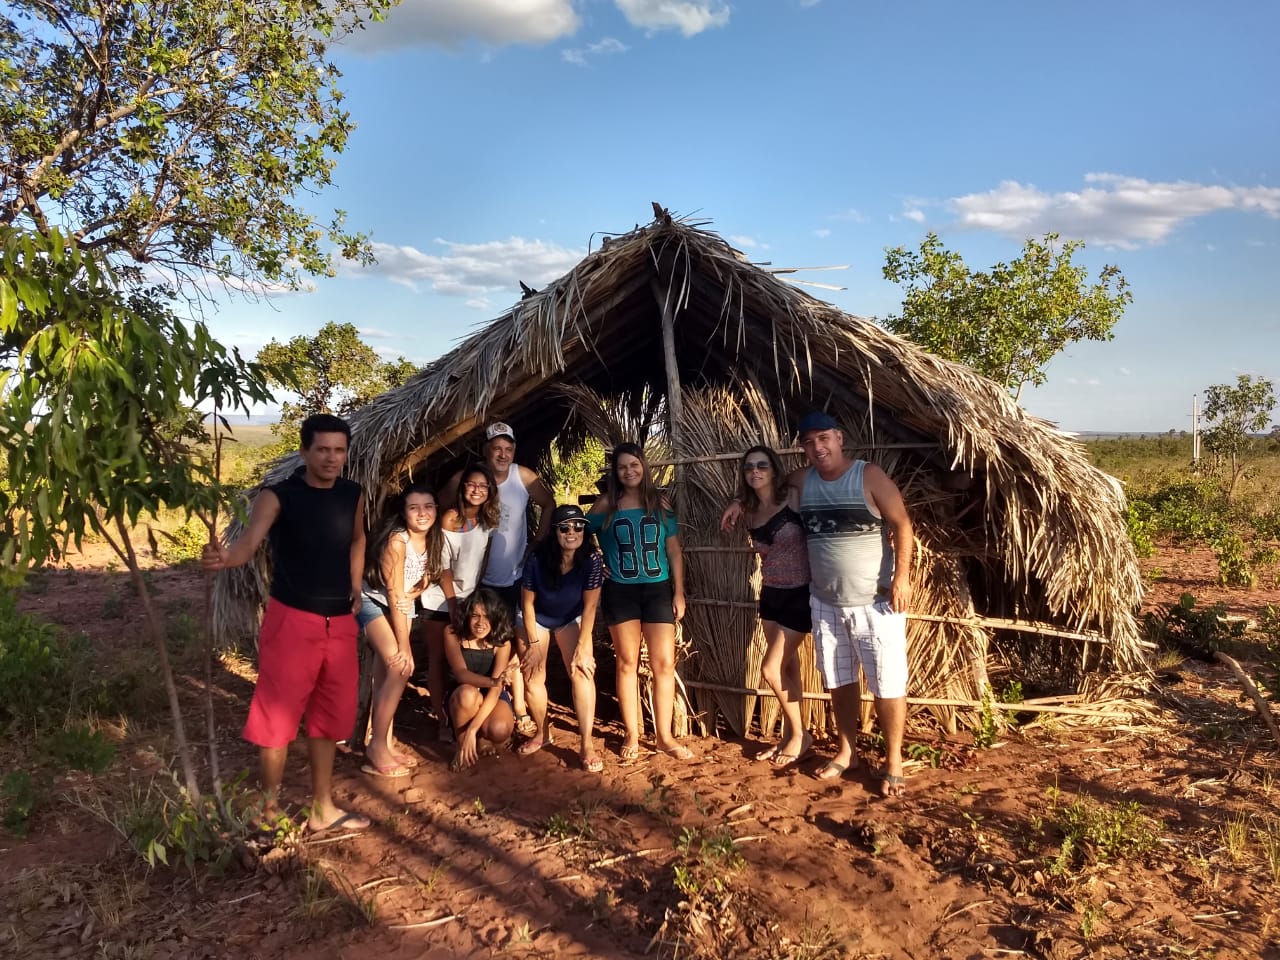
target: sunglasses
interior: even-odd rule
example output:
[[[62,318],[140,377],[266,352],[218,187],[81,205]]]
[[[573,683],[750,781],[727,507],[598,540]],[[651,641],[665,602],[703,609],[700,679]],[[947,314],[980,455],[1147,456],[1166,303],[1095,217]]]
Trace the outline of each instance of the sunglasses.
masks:
[[[581,532],[586,529],[587,523],[581,519],[561,522],[556,525],[556,530],[561,533],[577,532]]]
[[[758,471],[765,471],[770,469],[771,465],[768,460],[759,460],[757,461],[747,461],[743,463],[743,472]]]

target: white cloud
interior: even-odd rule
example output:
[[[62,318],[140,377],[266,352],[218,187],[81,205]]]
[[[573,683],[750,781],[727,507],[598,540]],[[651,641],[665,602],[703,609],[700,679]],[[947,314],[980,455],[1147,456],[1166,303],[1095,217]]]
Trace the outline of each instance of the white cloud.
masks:
[[[830,215],[829,219],[840,221],[858,223],[862,223],[866,221],[865,217],[860,211],[855,208],[849,208],[849,209]]]
[[[369,339],[393,339],[398,335],[384,329],[369,327],[360,327],[356,330],[362,338]]]
[[[583,48],[568,48],[561,51],[562,58],[567,62],[576,65],[585,66],[589,57],[598,57],[619,54],[629,50],[627,46],[617,39],[610,37],[606,37]]]
[[[486,310],[490,308],[491,304],[489,300],[485,298],[473,298],[465,301],[465,305],[470,308],[480,310]]]
[[[1095,378],[1090,378],[1087,382],[1088,385],[1093,386],[1098,386],[1102,385],[1102,380]]]
[[[1079,378],[1071,377],[1064,378],[1064,382],[1069,385],[1077,385],[1081,382],[1077,379]]]
[[[1128,367],[1122,366],[1117,369],[1119,373],[1124,376],[1131,376],[1131,371]]]
[[[923,211],[919,209],[909,209],[902,212],[902,218],[916,223],[923,223],[926,217]]]
[[[1242,187],[1204,184],[1188,181],[1157,182],[1107,173],[1087,174],[1085,189],[1051,194],[1015,181],[1005,181],[991,191],[954,198],[946,205],[957,214],[959,226],[990,230],[1018,238],[1053,231],[1115,247],[1129,248],[1163,242],[1184,221],[1221,211],[1261,212],[1272,217],[1280,217],[1280,188],[1262,186]]]
[[[615,0],[616,5],[633,26],[646,30],[679,29],[685,37],[693,36],[707,29],[726,26],[730,18],[730,7],[719,0]]]
[[[511,44],[544,44],[573,34],[581,23],[571,0],[404,0],[390,11],[385,21],[356,32],[344,42],[355,48],[370,51],[429,46],[453,48],[470,41],[478,41],[496,46]]]
[[[803,8],[809,8],[818,5],[822,0],[800,0],[800,6]]]
[[[564,274],[582,258],[584,252],[570,250],[542,241],[513,237],[507,240],[468,244],[441,239],[433,241],[447,250],[443,255],[425,253],[412,246],[373,243],[373,251],[378,263],[367,268],[347,261],[340,264],[341,272],[351,276],[377,276],[418,290],[424,283],[439,295],[467,297],[468,305],[481,309],[488,306],[490,293],[519,290],[519,281],[537,287]]]
[[[767,248],[754,238],[747,235],[730,235],[728,238],[729,242],[740,249],[745,250],[760,247]]]
[[[823,239],[831,236],[832,232],[830,229],[824,228],[820,228],[813,231],[813,235],[818,238]]]

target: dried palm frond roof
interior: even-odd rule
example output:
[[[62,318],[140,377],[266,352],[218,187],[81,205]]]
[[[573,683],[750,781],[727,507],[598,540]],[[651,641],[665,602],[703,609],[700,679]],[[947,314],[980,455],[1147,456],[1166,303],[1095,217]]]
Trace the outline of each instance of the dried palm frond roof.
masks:
[[[476,453],[485,423],[499,418],[514,425],[522,460],[530,461],[555,438],[575,429],[565,385],[580,384],[608,397],[666,395],[662,331],[663,307],[670,313],[680,382],[686,386],[754,382],[775,405],[779,422],[790,423],[807,410],[829,406],[843,412],[847,429],[867,443],[909,446],[914,464],[956,479],[956,553],[999,562],[986,580],[1007,583],[1020,600],[1000,613],[1048,619],[1078,630],[1095,630],[1111,639],[1113,664],[1126,670],[1139,660],[1133,612],[1140,598],[1140,577],[1125,529],[1123,495],[1115,482],[1090,464],[1081,447],[1047,422],[1024,413],[1002,388],[960,364],[942,360],[864,318],[847,314],[753,263],[705,225],[676,218],[655,205],[655,221],[605,241],[568,273],[525,298],[407,381],[354,412],[349,472],[375,503],[412,475],[439,477]],[[259,592],[242,574],[220,581],[220,626],[242,635],[248,624],[230,600]],[[271,471],[269,482],[294,469],[298,461],[286,458]]]

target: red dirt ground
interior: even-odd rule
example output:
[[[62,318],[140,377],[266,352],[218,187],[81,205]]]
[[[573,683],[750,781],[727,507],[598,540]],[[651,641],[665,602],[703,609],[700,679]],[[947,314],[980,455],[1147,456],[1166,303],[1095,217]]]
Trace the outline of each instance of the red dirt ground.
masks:
[[[339,756],[338,799],[376,819],[365,835],[303,841],[270,870],[237,870],[222,877],[144,866],[111,828],[62,797],[122,799],[143,790],[171,758],[162,703],[147,721],[121,729],[119,759],[103,778],[63,774],[25,841],[0,833],[0,956],[404,958],[717,956],[834,958],[1151,957],[1280,958],[1280,836],[1277,747],[1223,667],[1189,660],[1162,663],[1149,694],[1121,717],[1071,725],[1050,720],[1004,731],[992,749],[976,750],[968,733],[944,742],[921,726],[906,800],[882,801],[865,772],[825,785],[808,775],[832,750],[781,775],[749,759],[757,743],[711,739],[693,743],[697,758],[686,765],[657,754],[628,765],[617,761],[618,728],[605,728],[606,768],[597,776],[578,769],[570,714],[556,710],[557,744],[527,758],[509,752],[455,775],[415,703],[402,708],[401,736],[423,759],[411,780],[374,780],[359,773],[359,756]],[[21,606],[88,635],[96,650],[145,649],[121,573],[52,571]],[[1218,592],[1212,555],[1162,550],[1146,566],[1158,571],[1147,605],[1174,602],[1184,590],[1254,618],[1280,591]],[[1139,803],[1155,840],[1148,852],[1105,859],[1096,845],[1061,855],[1067,811]],[[250,768],[254,755],[237,739],[251,685],[228,669],[218,679],[219,742],[224,770]],[[166,614],[200,616],[201,576],[190,569],[156,569],[151,576]],[[305,761],[295,750],[285,790],[295,809],[306,796]],[[182,676],[190,731],[198,730],[198,676]],[[741,863],[716,853],[715,837],[735,839]],[[124,595],[123,617],[103,619],[104,604]],[[1142,832],[1118,826],[1121,841]]]

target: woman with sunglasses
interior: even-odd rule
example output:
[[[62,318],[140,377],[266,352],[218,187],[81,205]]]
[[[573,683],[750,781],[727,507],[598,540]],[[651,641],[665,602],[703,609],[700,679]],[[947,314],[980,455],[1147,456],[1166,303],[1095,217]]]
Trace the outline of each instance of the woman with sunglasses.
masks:
[[[449,664],[450,688],[447,704],[449,718],[456,735],[456,749],[451,769],[464,769],[474,765],[479,754],[479,741],[483,739],[496,748],[510,741],[514,728],[514,718],[506,685],[515,669],[511,662],[511,651],[514,632],[508,607],[492,588],[480,587],[460,603],[455,620],[443,632],[444,654]]]
[[[781,741],[756,754],[756,760],[769,760],[779,769],[795,764],[811,753],[813,740],[801,722],[802,685],[798,649],[811,627],[809,596],[810,575],[803,522],[798,511],[798,491],[789,485],[777,454],[767,446],[757,445],[749,449],[742,457],[737,500],[742,504],[752,545],[761,558],[762,585],[759,598],[759,614],[766,646],[762,669],[763,678],[777,698],[784,718]]]
[[[440,580],[425,590],[421,598],[428,666],[428,687],[432,706],[439,723],[439,738],[447,742],[453,739],[447,712],[444,708],[445,688],[444,632],[450,622],[457,626],[460,606],[476,589],[485,566],[490,540],[500,521],[500,504],[496,482],[487,465],[478,462],[464,471],[460,480],[457,505],[447,510],[433,530],[428,547],[440,561]]]
[[[415,664],[410,647],[410,622],[416,617],[415,600],[429,583],[440,579],[439,554],[429,549],[428,538],[437,518],[437,504],[431,487],[414,482],[397,497],[392,512],[374,537],[370,538],[365,567],[362,607],[356,618],[377,655],[373,668],[372,733],[362,770],[369,775],[392,778],[408,777],[415,762],[407,755],[396,750],[392,729],[396,709]]]
[[[672,736],[675,687],[675,625],[683,616],[685,606],[683,558],[674,515],[654,484],[640,445],[624,442],[613,449],[605,494],[594,503],[588,514],[589,528],[598,535],[608,576],[602,588],[602,605],[615,649],[617,694],[626,734],[620,753],[621,760],[638,759],[641,722],[638,669],[641,643],[645,643],[653,676],[655,738],[658,749],[678,760],[690,760],[694,754]]]
[[[571,681],[574,707],[580,730],[580,759],[586,771],[599,772],[604,764],[595,751],[592,735],[596,700],[595,667],[592,639],[603,579],[603,564],[582,511],[577,505],[560,505],[551,514],[551,532],[537,543],[524,571],[521,594],[525,641],[521,643],[519,657],[526,685],[525,696],[538,732],[520,747],[520,754],[531,754],[552,741],[547,718],[546,660],[551,639],[555,640]]]

